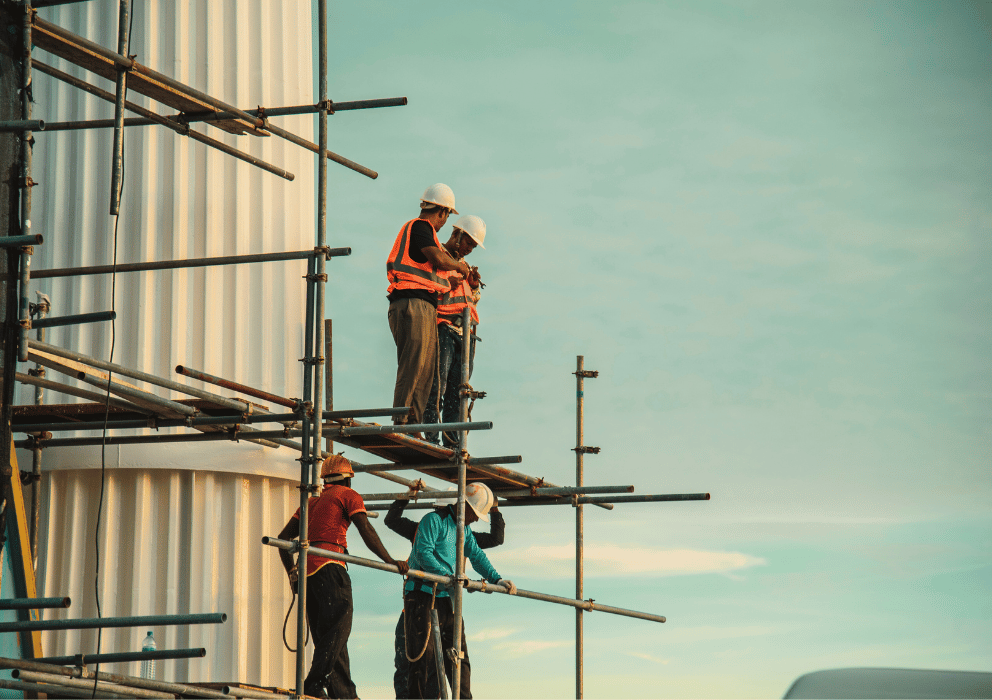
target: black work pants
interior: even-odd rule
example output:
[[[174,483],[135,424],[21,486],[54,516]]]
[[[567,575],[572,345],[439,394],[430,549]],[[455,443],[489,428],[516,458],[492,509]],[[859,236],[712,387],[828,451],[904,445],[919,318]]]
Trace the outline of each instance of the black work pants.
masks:
[[[353,602],[350,576],[345,568],[337,564],[329,563],[307,578],[307,617],[314,646],[312,664],[304,685],[307,694],[320,696],[323,688],[330,698],[357,698],[356,687],[350,677],[350,662],[347,647],[353,621]]]
[[[430,630],[431,593],[416,590],[407,593],[404,598],[405,639],[406,651],[413,658],[424,649],[425,639]],[[438,697],[427,693],[429,667],[436,663],[433,639],[428,637],[427,648],[421,659],[410,663],[410,672],[408,682],[408,698]],[[454,619],[450,597],[438,597],[434,606],[438,613],[443,651],[445,673],[450,683],[453,675],[452,663],[446,651],[453,647]],[[460,697],[466,700],[472,699],[470,688],[471,671],[467,648],[463,621],[462,627],[461,642],[462,650],[465,655],[461,665]]]

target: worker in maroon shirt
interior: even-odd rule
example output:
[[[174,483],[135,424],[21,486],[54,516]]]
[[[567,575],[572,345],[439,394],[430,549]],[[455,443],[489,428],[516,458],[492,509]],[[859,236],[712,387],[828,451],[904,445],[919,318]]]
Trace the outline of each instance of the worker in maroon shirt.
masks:
[[[307,617],[314,644],[312,664],[303,689],[306,695],[327,698],[357,698],[356,687],[351,678],[347,644],[352,625],[353,605],[351,582],[346,563],[310,554],[307,558]],[[308,534],[311,546],[340,553],[347,553],[347,529],[353,522],[369,549],[385,563],[395,565],[404,576],[409,569],[405,561],[395,561],[384,547],[368,519],[363,499],[350,485],[354,472],[349,460],[340,455],[332,455],[322,462],[320,475],[325,484],[320,496],[310,498],[308,502]],[[290,553],[279,549],[280,557],[290,579],[290,584],[295,594],[299,576]],[[292,540],[300,535],[299,509],[279,534],[280,539]]]

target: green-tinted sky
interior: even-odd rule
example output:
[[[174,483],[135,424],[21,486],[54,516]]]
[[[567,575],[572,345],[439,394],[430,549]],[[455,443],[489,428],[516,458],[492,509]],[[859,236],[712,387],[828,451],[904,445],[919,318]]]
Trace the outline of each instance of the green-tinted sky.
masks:
[[[668,615],[665,625],[594,615],[587,622],[586,697],[777,697],[803,672],[846,665],[992,670],[992,429],[992,11],[989,3],[404,2],[331,3],[331,98],[338,100],[408,95],[408,107],[334,115],[329,147],[381,172],[376,182],[332,166],[329,241],[355,251],[332,264],[327,314],[334,319],[335,406],[388,406],[396,367],[386,321],[384,262],[393,239],[427,185],[440,181],[454,188],[460,212],[480,215],[488,224],[487,248],[471,255],[486,280],[474,386],[489,393],[472,415],[495,422],[494,431],[472,435],[473,454],[522,454],[521,470],[563,485],[574,481],[574,365],[578,353],[601,378],[587,382],[586,442],[603,450],[587,459],[587,484],[635,484],[639,493],[712,492],[708,503],[636,505],[587,511],[588,595],[602,602]],[[572,612],[532,602],[472,597],[466,616],[477,697],[570,697],[573,693]],[[523,587],[570,595],[572,510],[508,508],[508,544],[491,554],[496,568]],[[362,697],[388,697],[399,585],[379,574],[353,571],[357,586],[352,655]],[[382,492],[385,482],[362,476],[358,490]],[[405,554],[403,542],[389,534],[386,546]]]

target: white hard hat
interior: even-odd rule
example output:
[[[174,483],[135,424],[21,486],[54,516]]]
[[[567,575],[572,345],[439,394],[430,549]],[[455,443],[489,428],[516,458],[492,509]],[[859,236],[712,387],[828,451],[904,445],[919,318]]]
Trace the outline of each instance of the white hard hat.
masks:
[[[457,503],[457,493],[455,493],[453,498],[437,498],[435,502],[437,506],[453,505]],[[450,486],[445,490],[448,492],[453,492],[457,491],[457,486]]]
[[[465,494],[466,498],[466,502],[475,512],[483,522],[489,522],[489,511],[495,502],[495,498],[491,490],[483,483],[474,482],[467,485]]]
[[[455,208],[455,198],[453,192],[450,187],[442,183],[437,183],[427,188],[421,198],[421,203],[428,203],[444,207],[450,210],[455,214],[459,214]]]
[[[466,233],[479,247],[484,249],[483,243],[486,233],[486,224],[480,217],[472,215],[462,215],[453,225],[453,229],[460,229]]]

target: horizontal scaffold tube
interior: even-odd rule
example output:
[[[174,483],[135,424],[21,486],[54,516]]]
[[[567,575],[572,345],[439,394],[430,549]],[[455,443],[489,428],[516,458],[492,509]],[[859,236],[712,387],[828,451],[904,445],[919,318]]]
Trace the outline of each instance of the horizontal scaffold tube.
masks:
[[[355,473],[368,472],[435,469],[457,469],[458,465],[454,462],[435,462],[408,464],[392,463],[381,463],[361,465],[352,463]],[[477,465],[492,465],[497,464],[520,463],[522,459],[521,455],[511,456],[485,457],[479,458],[470,457],[465,462],[470,468]]]
[[[664,616],[608,606],[588,600],[573,599],[525,590],[518,588],[514,596],[564,605],[587,611],[598,611],[662,623],[667,620]],[[398,567],[380,562],[313,547],[309,547],[308,552],[312,555],[329,558],[392,573],[399,574]],[[469,590],[510,594],[505,587],[488,583],[483,581],[465,580],[463,586]],[[454,578],[411,569],[406,576],[447,585],[454,583]],[[298,542],[263,536],[261,543],[295,553],[298,549]]]
[[[494,495],[501,498],[539,496],[563,496],[593,494],[609,494],[632,493],[635,489],[633,485],[622,485],[618,486],[558,487],[548,487],[528,489],[493,490]],[[360,494],[365,502],[373,501],[405,499],[410,497],[409,491],[402,493],[384,493]],[[413,498],[420,499],[450,499],[453,493],[449,491],[438,491],[426,489],[418,492]]]
[[[190,426],[203,426],[266,423],[279,423],[290,424],[302,421],[304,417],[298,413],[264,414],[264,413],[247,416],[240,414],[229,416],[202,416],[186,419],[137,419],[125,420],[93,421],[21,424],[13,426],[12,431],[25,433],[46,432],[71,432],[93,430],[103,430],[105,426],[109,430],[153,428],[151,429]],[[324,411],[324,419],[345,418],[369,415],[380,415],[377,411],[409,410],[405,409],[376,409],[348,411]],[[102,403],[104,396],[93,393],[97,400]],[[60,391],[64,385],[57,385],[54,389]]]
[[[206,648],[192,648],[190,649],[160,650],[133,652],[88,654],[77,654],[72,656],[46,657],[34,659],[37,663],[46,663],[56,665],[84,665],[101,663],[116,663],[149,660],[163,660],[201,658],[206,655]]]
[[[280,261],[300,260],[322,254],[328,257],[343,257],[351,254],[351,247],[344,248],[328,248],[275,253],[255,254],[188,259],[144,262],[69,268],[57,268],[32,272],[32,278],[37,279],[132,272],[181,269]]]
[[[125,100],[124,107],[130,111],[140,114],[151,122],[167,127],[178,133],[287,180],[291,181],[295,179],[294,174],[247,153],[234,148],[222,142],[190,129],[188,125],[177,123],[152,111]],[[85,82],[34,59],[32,66],[40,71],[109,102],[116,103],[116,95]],[[55,131],[65,129],[65,124],[55,124]]]
[[[103,672],[96,673],[83,668],[67,668],[63,666],[43,663],[33,660],[27,660],[4,658],[0,658],[0,669],[15,669],[34,672],[47,673],[73,678],[94,679],[133,687],[159,691],[191,697],[223,699],[228,697],[219,691],[195,686],[157,681],[129,676]],[[91,697],[88,692],[84,697]]]
[[[36,26],[81,46],[113,62],[121,68],[140,74],[181,92],[222,112],[228,113],[257,129],[262,129],[319,154],[320,149],[317,145],[285,130],[270,124],[265,120],[248,114],[236,107],[143,65],[126,56],[117,53],[54,24],[35,17],[34,22]],[[329,159],[373,179],[379,176],[375,171],[325,149],[325,156]]]
[[[108,693],[107,697],[138,698],[175,698],[172,694],[163,692],[124,686],[99,681],[95,683],[87,680],[69,678],[61,675],[28,671],[17,669],[12,674],[14,678],[29,682],[50,684],[48,693],[49,697],[58,697],[57,693],[62,693],[64,688],[68,688],[78,691],[94,691],[94,684],[96,692]]]
[[[597,497],[581,496],[574,498],[565,497],[561,498],[533,498],[500,502],[499,507],[541,506],[552,505],[611,505],[619,503],[674,502],[683,501],[699,501],[710,500],[710,493],[699,493],[697,494],[666,494],[625,496],[621,495]],[[408,504],[407,509],[429,509],[434,507],[433,503],[426,502]],[[388,509],[388,504],[367,504],[367,510],[374,511]]]
[[[298,408],[300,401],[293,399],[289,399],[252,387],[206,373],[202,371],[180,365],[175,368],[176,373],[185,376],[201,381],[228,389],[272,403],[290,408]]]
[[[95,312],[55,317],[47,317],[43,319],[32,321],[31,328],[36,329],[74,325],[99,322],[112,321],[116,319],[116,311]]]
[[[29,347],[39,351],[67,359],[102,370],[141,381],[209,401],[223,407],[242,413],[249,412],[253,409],[248,402],[224,397],[196,388],[187,386],[171,380],[89,356],[40,341],[29,339]]]
[[[30,234],[28,235],[6,236],[0,237],[0,248],[14,248],[26,246],[41,245],[43,242],[43,234]]]
[[[0,600],[0,610],[31,609],[69,608],[72,600],[68,597],[49,597],[47,598],[17,598]]]
[[[0,633],[32,631],[90,629],[155,626],[167,626],[223,623],[227,618],[226,613],[207,613],[205,614],[187,614],[147,616],[70,619],[37,620],[6,622],[0,622]]]
[[[43,378],[24,374],[18,372],[14,375],[17,382],[45,388],[81,398],[98,403],[106,403],[106,394],[102,394],[75,387]],[[151,413],[149,410],[122,399],[110,397],[110,405],[142,413]]]
[[[219,432],[174,434],[159,434],[124,436],[107,436],[106,444],[132,444],[190,442],[208,442],[212,441],[249,439],[254,440],[301,437],[303,433],[302,428],[287,428],[282,430],[250,431],[239,428],[240,424],[236,424],[232,429]],[[325,437],[345,436],[354,434],[364,434],[417,432],[424,429],[425,425],[365,426],[354,428],[341,427],[334,424],[324,424],[323,429]],[[80,437],[78,438],[58,438],[41,441],[36,444],[32,441],[15,441],[15,447],[34,448],[80,446],[88,446],[104,444],[102,437]],[[492,428],[492,422],[471,422],[467,423],[434,424],[433,426],[441,430],[487,430]],[[167,410],[173,405],[192,411],[188,406],[160,399],[163,403],[163,409]],[[86,379],[98,386],[100,381],[106,387],[106,380]],[[126,388],[121,387],[115,383],[111,390],[124,392]],[[137,393],[138,390],[126,390]],[[145,398],[143,394],[138,398]],[[363,431],[357,433],[351,431]]]

